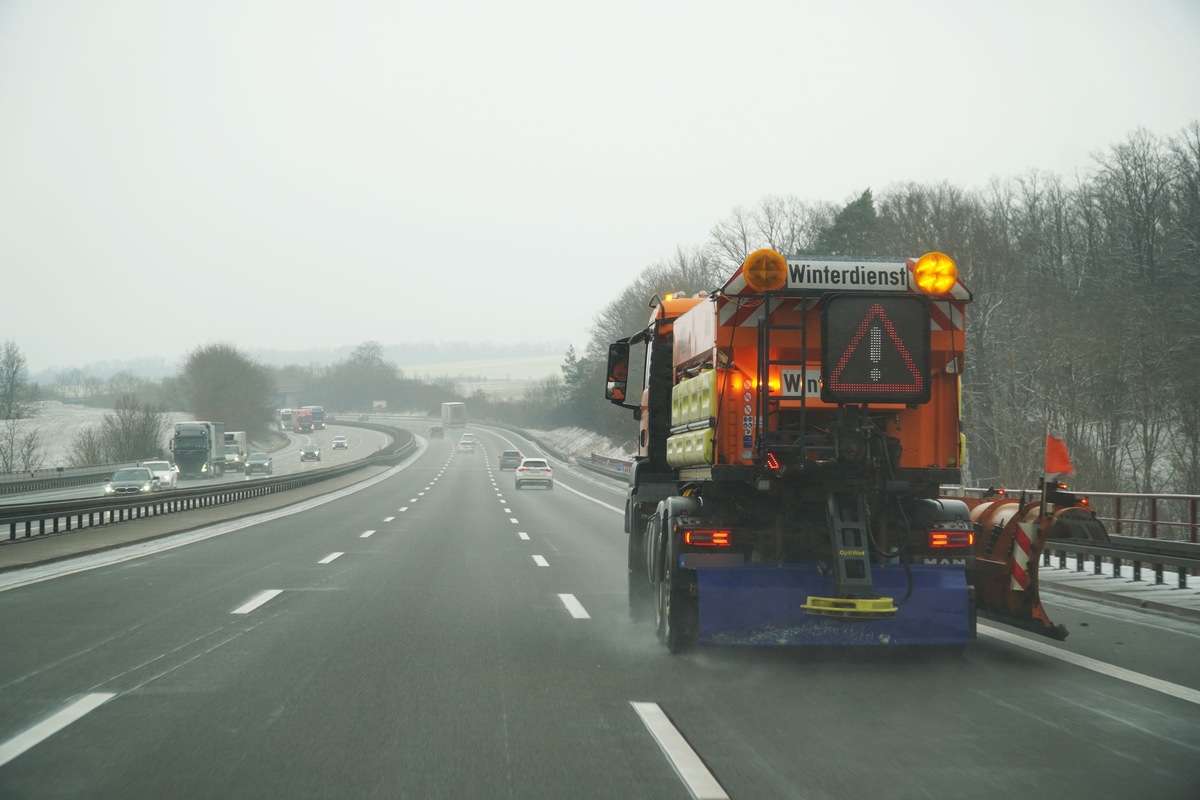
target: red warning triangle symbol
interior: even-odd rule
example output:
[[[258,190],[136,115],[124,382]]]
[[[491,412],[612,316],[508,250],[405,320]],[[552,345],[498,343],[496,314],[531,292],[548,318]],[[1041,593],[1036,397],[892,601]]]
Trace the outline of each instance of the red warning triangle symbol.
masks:
[[[830,375],[830,382],[834,391],[845,393],[878,393],[921,394],[925,387],[925,379],[919,367],[882,306],[877,303],[871,306]],[[853,382],[843,380],[843,374],[849,369]]]

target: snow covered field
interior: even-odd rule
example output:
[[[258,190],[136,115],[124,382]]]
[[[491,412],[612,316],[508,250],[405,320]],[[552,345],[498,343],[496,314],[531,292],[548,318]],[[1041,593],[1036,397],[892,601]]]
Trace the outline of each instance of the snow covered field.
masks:
[[[36,431],[40,438],[40,465],[31,465],[32,468],[51,468],[68,465],[72,445],[78,435],[87,428],[99,427],[103,419],[112,410],[87,407],[55,401],[45,401],[38,404],[40,409],[35,417],[15,421],[18,440],[30,431]],[[176,422],[190,420],[193,416],[180,412],[168,412],[171,429]],[[165,437],[162,446],[165,450],[169,441]]]

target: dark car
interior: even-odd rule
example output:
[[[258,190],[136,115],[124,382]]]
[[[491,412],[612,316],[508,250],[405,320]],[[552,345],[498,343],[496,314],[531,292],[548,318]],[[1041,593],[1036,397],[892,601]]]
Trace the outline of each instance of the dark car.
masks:
[[[148,467],[132,467],[117,470],[105,488],[105,493],[110,496],[135,495],[158,490],[159,480]]]
[[[256,472],[262,472],[268,475],[273,475],[273,459],[266,453],[251,453],[247,458],[244,470],[246,475]]]
[[[445,433],[444,426],[429,426],[429,436],[431,439],[438,438],[445,438]]]
[[[520,465],[523,455],[517,450],[504,450],[499,457],[499,469],[504,470],[509,469],[514,470]]]
[[[316,461],[321,461],[321,452],[318,446],[311,444],[305,444],[300,449],[300,457],[302,462],[311,460]]]

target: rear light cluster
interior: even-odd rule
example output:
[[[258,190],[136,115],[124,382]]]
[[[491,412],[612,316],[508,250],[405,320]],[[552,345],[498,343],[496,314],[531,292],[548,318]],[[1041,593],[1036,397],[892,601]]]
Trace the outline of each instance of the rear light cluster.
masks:
[[[946,548],[969,547],[974,546],[974,533],[970,531],[955,531],[929,531],[928,535],[929,547],[934,548]]]
[[[725,547],[731,545],[730,531],[725,529],[695,529],[684,532],[684,543],[689,545]]]

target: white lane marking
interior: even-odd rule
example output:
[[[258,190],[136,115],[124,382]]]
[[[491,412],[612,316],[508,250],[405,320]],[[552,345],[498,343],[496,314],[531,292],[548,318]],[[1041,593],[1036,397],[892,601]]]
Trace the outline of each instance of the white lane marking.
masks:
[[[405,470],[427,450],[423,440],[417,439],[420,443],[417,451],[396,466],[371,478],[347,487],[282,508],[216,524],[158,539],[141,542],[108,551],[84,555],[64,561],[45,564],[14,571],[0,575],[0,592],[5,591],[136,559],[185,546],[302,512],[332,502],[370,487]]]
[[[519,520],[516,518],[510,518],[510,522],[514,524],[519,524]]]
[[[511,508],[507,508],[507,507],[503,509],[505,513],[512,513]]]
[[[376,532],[375,530],[368,530],[360,534],[360,538],[368,538]]]
[[[632,706],[648,729],[695,800],[728,800],[728,796],[695,752],[655,702],[631,702]]]
[[[418,497],[424,496],[425,492],[419,492],[418,495]]]
[[[401,512],[405,512],[407,511],[409,507],[405,506],[407,507],[403,507],[399,508],[400,513]]]
[[[526,541],[531,540],[529,536],[526,532],[522,531],[521,530],[518,534],[519,538]]]
[[[575,494],[580,497],[608,509],[618,513],[624,514],[624,509],[611,505],[572,488],[560,481],[555,481],[556,486],[563,488],[570,492]]]
[[[343,555],[344,555],[344,552],[333,552],[317,563],[322,564],[328,564],[332,562]]]
[[[117,695],[114,693],[90,693],[81,697],[43,721],[0,744],[0,767],[105,703]]]
[[[1052,647],[1044,643],[1027,639],[1009,631],[978,623],[977,632],[1066,662],[1089,670],[1156,691],[1200,706],[1200,691],[1142,674],[1078,654]]]
[[[412,503],[418,502],[418,498],[411,498],[409,502]]]
[[[573,594],[558,594],[558,596],[573,618],[578,619],[590,619],[590,616],[581,604]]]
[[[389,522],[394,521],[395,517],[393,516],[388,516],[383,519],[384,522]]]
[[[280,590],[265,590],[245,604],[232,612],[234,614],[248,614],[283,592]]]
[[[538,566],[544,567],[548,567],[549,565],[545,558],[540,555],[533,555],[532,557],[535,562]]]

